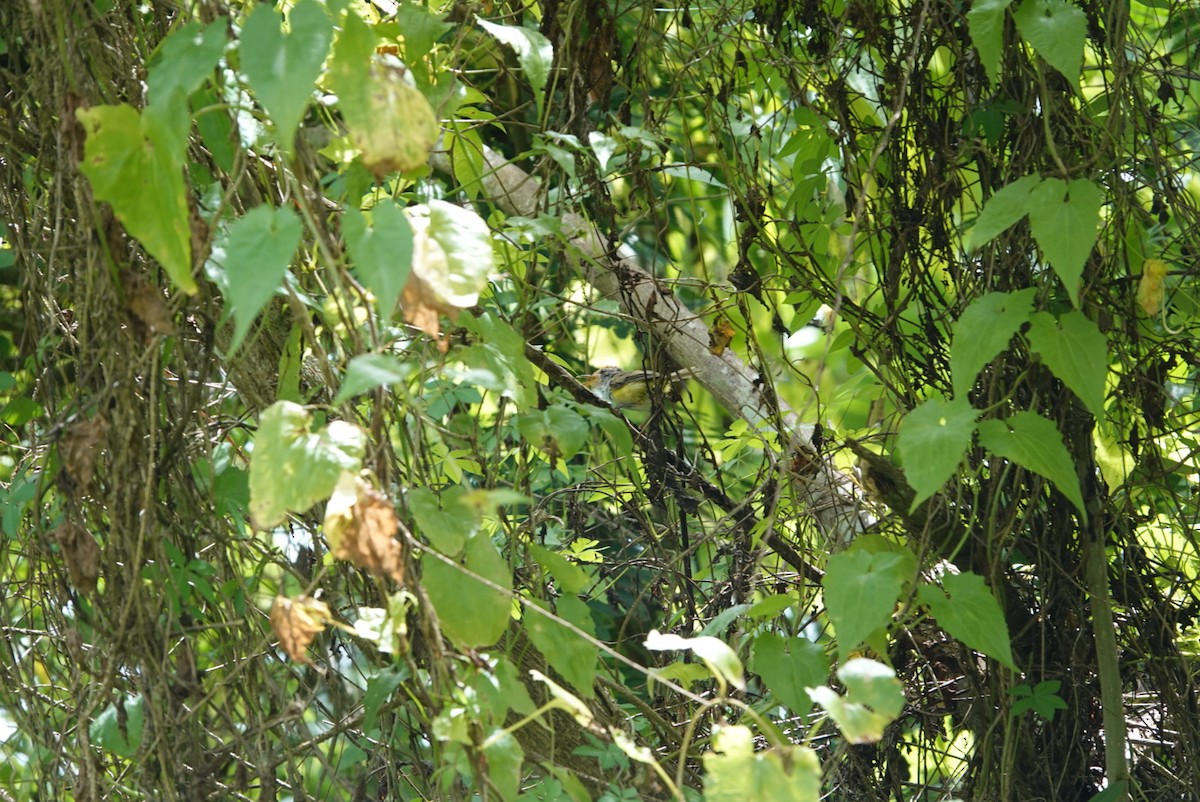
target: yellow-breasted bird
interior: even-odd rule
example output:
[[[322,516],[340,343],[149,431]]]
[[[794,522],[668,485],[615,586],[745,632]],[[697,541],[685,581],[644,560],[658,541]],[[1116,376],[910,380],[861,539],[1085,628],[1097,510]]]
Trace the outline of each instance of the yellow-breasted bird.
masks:
[[[666,374],[646,370],[628,371],[615,367],[604,367],[591,374],[578,377],[579,381],[590,389],[596,396],[618,409],[627,409],[643,411],[650,408],[652,392],[663,393],[668,385],[691,378],[692,372],[689,368]]]

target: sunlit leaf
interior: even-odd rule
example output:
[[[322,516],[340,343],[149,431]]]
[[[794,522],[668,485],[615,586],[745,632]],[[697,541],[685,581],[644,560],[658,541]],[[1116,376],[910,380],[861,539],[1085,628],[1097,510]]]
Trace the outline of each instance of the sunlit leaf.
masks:
[[[728,683],[741,690],[745,688],[745,680],[741,660],[730,646],[720,639],[709,636],[686,638],[677,635],[651,630],[644,642],[644,647],[652,651],[679,650],[690,651],[703,661],[710,671],[724,683]]]
[[[404,554],[400,542],[395,539],[399,526],[394,507],[388,499],[369,486],[362,478],[351,472],[343,472],[327,505],[323,528],[334,558],[348,561],[357,566],[376,574],[389,576],[399,583],[403,583],[405,578]]]
[[[198,290],[192,272],[189,216],[183,173],[188,119],[183,115],[181,130],[176,115],[170,114],[144,116],[130,106],[122,105],[79,109],[77,116],[87,132],[84,158],[79,167],[91,183],[96,198],[111,204],[117,217],[125,227],[162,266],[174,285],[192,295]]]
[[[334,421],[320,431],[310,431],[312,416],[302,407],[292,402],[279,401],[261,413],[250,466],[250,509],[255,527],[270,528],[284,521],[288,512],[303,512],[332,493],[342,473],[346,471],[356,473],[360,468],[366,444],[365,434],[358,427],[342,421]]]
[[[544,90],[554,58],[553,46],[549,40],[538,31],[522,27],[496,24],[477,17],[475,21],[481,28],[500,42],[512,48],[516,53],[519,61],[532,88],[540,118],[544,102]]]
[[[306,664],[311,662],[307,655],[307,650],[317,635],[324,630],[326,623],[333,617],[326,603],[309,596],[301,596],[293,598],[277,596],[272,606],[269,618],[271,626],[280,642],[280,646],[292,661]]]
[[[770,800],[774,802],[818,802],[821,797],[821,768],[816,753],[806,747],[787,747],[762,751],[756,749],[753,733],[748,727],[720,725],[714,728],[712,750],[704,755],[704,802],[749,802],[753,800]]]
[[[848,741],[855,744],[873,743],[881,740],[885,727],[899,716],[904,704],[903,686],[891,668],[874,660],[857,658],[847,662],[836,674],[846,689],[845,697],[826,686],[807,688],[808,695],[828,712]]]

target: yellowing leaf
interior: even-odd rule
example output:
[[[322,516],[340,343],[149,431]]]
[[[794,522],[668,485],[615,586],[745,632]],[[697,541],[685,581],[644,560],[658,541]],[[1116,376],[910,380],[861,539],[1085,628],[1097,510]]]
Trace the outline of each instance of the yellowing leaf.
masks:
[[[1146,259],[1143,264],[1143,269],[1137,292],[1137,301],[1139,305],[1148,316],[1155,316],[1161,309],[1165,295],[1164,282],[1168,267],[1166,261],[1159,259]]]

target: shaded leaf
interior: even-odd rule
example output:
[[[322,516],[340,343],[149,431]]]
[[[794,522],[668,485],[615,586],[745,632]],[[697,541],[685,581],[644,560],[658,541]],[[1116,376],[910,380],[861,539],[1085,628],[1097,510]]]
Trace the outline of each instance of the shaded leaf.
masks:
[[[307,649],[317,635],[324,630],[326,622],[333,618],[327,604],[312,597],[304,596],[289,598],[280,595],[276,597],[269,616],[271,626],[280,642],[280,646],[288,657],[295,662],[307,664],[312,663],[307,654]]]
[[[1032,316],[1028,337],[1031,348],[1040,355],[1042,360],[1065,385],[1072,390],[1096,417],[1103,416],[1105,384],[1108,368],[1108,353],[1107,340],[1096,324],[1079,311],[1071,310],[1056,320],[1050,313],[1040,312]]]
[[[893,553],[872,553],[853,549],[830,556],[822,584],[827,612],[835,627],[839,653],[846,657],[874,632],[889,625],[892,619],[904,582],[912,578],[903,572],[905,561],[901,555]]]
[[[829,662],[821,646],[803,637],[783,637],[771,632],[764,632],[755,638],[752,649],[751,670],[758,674],[776,699],[790,710],[793,715],[804,716],[811,709],[812,701],[804,689],[824,684],[829,674]]]
[[[950,355],[951,375],[955,396],[966,397],[980,371],[1007,348],[1012,338],[1028,320],[1036,292],[1034,287],[1013,292],[994,292],[983,295],[972,302],[954,324]]]
[[[413,254],[413,233],[406,216],[397,204],[390,200],[383,200],[369,211],[370,217],[355,208],[347,209],[343,216],[343,229],[347,247],[356,273],[361,281],[375,296],[378,313],[383,320],[390,320],[410,273]]]
[[[146,81],[149,100],[153,103],[162,103],[177,91],[188,97],[209,78],[223,53],[228,39],[228,21],[224,18],[219,18],[206,25],[192,21],[172,32],[159,47],[149,66]]]
[[[85,528],[71,521],[65,521],[51,532],[51,539],[57,543],[66,565],[71,584],[82,594],[89,595],[95,591],[100,573],[101,550],[93,534]]]
[[[1047,478],[1075,505],[1086,519],[1082,494],[1074,463],[1064,444],[1062,436],[1053,422],[1033,412],[1022,411],[1004,420],[987,420],[978,426],[980,444],[994,453]]]
[[[945,573],[941,579],[941,587],[928,583],[922,583],[918,590],[918,600],[928,607],[940,626],[967,646],[997,660],[1013,670],[1018,670],[1013,658],[1009,634],[1003,611],[980,575],[969,572],[959,574]]]
[[[487,537],[476,535],[467,540],[460,559],[451,564],[428,553],[422,560],[423,585],[437,613],[442,631],[461,648],[482,648],[495,644],[506,631],[511,615],[511,573],[507,564]]]
[[[256,4],[242,26],[239,51],[242,69],[257,99],[275,123],[281,145],[291,151],[296,129],[311,98],[332,39],[333,25],[317,0],[298,0],[288,15],[289,30],[285,31],[282,16],[266,3]]]
[[[923,403],[903,418],[898,428],[898,444],[904,457],[904,472],[909,485],[916,491],[912,505],[913,509],[940,489],[959,467],[970,444],[979,413],[964,398],[951,401],[932,399]]]
[[[968,29],[973,43],[990,80],[994,82],[999,80],[999,70],[1003,41],[1003,35],[1006,11],[1013,0],[976,0],[968,13]]]
[[[386,387],[405,382],[414,369],[408,364],[389,354],[363,354],[353,358],[347,366],[346,373],[334,402],[338,404],[379,387]]]
[[[547,38],[537,31],[522,27],[501,25],[476,17],[477,24],[498,41],[512,48],[516,53],[519,61],[532,88],[540,117],[542,113],[544,102],[544,89],[554,59],[553,46]]]
[[[595,676],[599,653],[596,646],[559,622],[545,615],[530,611],[524,617],[526,631],[534,644],[546,659],[548,664],[573,686],[580,695],[586,698],[593,697]],[[556,601],[556,615],[591,636],[595,636],[595,625],[586,604],[573,595],[564,595]],[[546,603],[534,600],[533,604],[543,610],[549,609]]]
[[[404,555],[402,545],[394,538],[400,529],[393,505],[353,472],[343,472],[327,505],[324,521],[324,530],[334,558],[348,561],[375,574],[391,576],[397,583],[403,584],[405,577]]]
[[[300,242],[302,226],[299,217],[289,209],[259,206],[232,223],[214,245],[209,263],[209,275],[222,287],[228,312],[234,317],[234,331],[228,349],[230,354],[236,351],[262,308],[281,286],[289,264]]]
[[[998,190],[987,200],[969,233],[969,248],[974,249],[979,248],[1009,228],[1023,218],[1029,211],[1029,195],[1042,181],[1041,177],[1035,174],[1022,177]]]
[[[92,742],[98,746],[126,758],[134,758],[142,741],[144,729],[144,700],[140,694],[122,698],[109,705],[98,715],[89,728],[89,736]]]
[[[1084,266],[1097,239],[1103,195],[1100,187],[1086,179],[1073,180],[1069,184],[1059,179],[1047,179],[1030,194],[1029,205],[1031,231],[1045,257],[1068,291],[1075,306],[1079,307],[1080,280]]]
[[[1087,20],[1084,11],[1066,0],[1024,0],[1012,15],[1021,35],[1047,63],[1063,75],[1073,87],[1078,87],[1087,30]]]

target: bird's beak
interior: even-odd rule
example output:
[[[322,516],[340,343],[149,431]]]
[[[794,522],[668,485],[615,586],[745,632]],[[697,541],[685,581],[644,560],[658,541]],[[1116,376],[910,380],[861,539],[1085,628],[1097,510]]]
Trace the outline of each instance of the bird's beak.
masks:
[[[597,381],[599,377],[597,373],[588,374],[577,377],[577,379],[580,383],[586,387],[592,387]]]

